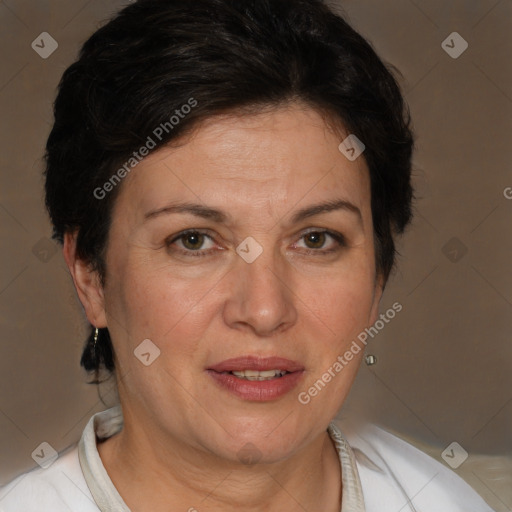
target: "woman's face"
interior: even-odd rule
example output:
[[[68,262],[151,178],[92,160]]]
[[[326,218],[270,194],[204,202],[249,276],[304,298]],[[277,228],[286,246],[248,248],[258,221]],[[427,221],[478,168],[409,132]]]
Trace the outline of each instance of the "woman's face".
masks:
[[[205,123],[179,147],[161,149],[141,161],[124,180],[114,209],[106,259],[107,279],[102,302],[86,309],[110,329],[116,356],[119,391],[126,418],[141,425],[155,438],[178,440],[182,444],[235,462],[249,445],[267,462],[287,458],[325,430],[345,399],[363,355],[363,349],[327,382],[326,374],[351,345],[361,331],[375,321],[380,294],[375,271],[369,175],[362,156],[351,162],[337,149],[341,141],[314,110],[298,105],[252,116],[213,118]],[[261,381],[228,372],[248,370],[288,370],[284,376]],[[323,379],[316,393],[307,390]],[[336,207],[323,209],[319,205],[340,203]],[[185,230],[193,232],[179,237]]]

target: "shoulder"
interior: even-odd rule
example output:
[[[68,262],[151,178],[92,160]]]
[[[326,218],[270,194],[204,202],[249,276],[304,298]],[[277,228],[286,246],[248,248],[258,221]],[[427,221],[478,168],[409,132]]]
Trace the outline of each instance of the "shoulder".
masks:
[[[57,459],[46,469],[39,467],[19,476],[6,485],[0,488],[0,512],[39,512],[49,510],[53,512],[70,512],[99,512],[86,483],[79,462],[77,445],[73,445],[59,455]]]
[[[367,512],[383,512],[401,510],[403,512],[441,510],[445,512],[494,512],[485,502],[467,483],[448,467],[437,461],[411,444],[391,433],[375,425],[363,423],[350,424],[342,419],[333,422],[343,433],[354,453],[363,491]]]

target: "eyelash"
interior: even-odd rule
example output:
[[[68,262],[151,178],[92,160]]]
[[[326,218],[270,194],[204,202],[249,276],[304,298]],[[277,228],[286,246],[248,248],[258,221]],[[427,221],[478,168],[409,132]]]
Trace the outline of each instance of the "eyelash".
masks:
[[[328,255],[338,251],[346,245],[345,237],[340,233],[334,231],[318,229],[312,229],[302,235],[299,239],[301,239],[312,233],[319,234],[325,234],[333,238],[337,245],[335,248],[326,250],[316,249],[306,249],[304,252],[309,255],[318,255],[316,256]],[[204,235],[214,241],[212,237],[205,231],[198,229],[190,229],[180,233],[173,237],[169,237],[165,242],[165,245],[169,248],[177,241],[185,237],[190,234],[197,234]],[[196,257],[202,257],[207,256],[216,249],[202,250],[188,250],[178,249],[179,252],[187,256]]]

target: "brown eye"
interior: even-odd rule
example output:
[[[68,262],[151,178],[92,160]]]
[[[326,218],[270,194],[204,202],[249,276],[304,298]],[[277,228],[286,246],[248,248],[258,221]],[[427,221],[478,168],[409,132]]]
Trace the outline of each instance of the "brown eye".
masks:
[[[341,233],[325,230],[312,230],[302,235],[299,243],[305,245],[298,245],[298,247],[303,249],[303,252],[313,255],[320,255],[333,253],[339,251],[346,246],[345,238]]]
[[[200,250],[204,242],[205,236],[204,234],[197,232],[191,232],[181,236],[182,243],[185,248],[191,250]]]
[[[322,248],[325,242],[326,237],[324,232],[311,232],[304,236],[308,248],[317,249]]]
[[[207,256],[213,251],[214,243],[212,236],[204,232],[196,230],[188,230],[180,233],[166,240],[165,244],[170,252],[181,254],[185,256]]]

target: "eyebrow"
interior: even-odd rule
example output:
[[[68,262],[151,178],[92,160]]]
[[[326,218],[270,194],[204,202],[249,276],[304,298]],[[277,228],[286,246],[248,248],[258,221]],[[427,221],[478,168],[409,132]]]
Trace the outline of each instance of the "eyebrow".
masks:
[[[229,217],[225,212],[196,203],[175,203],[158,209],[147,212],[144,217],[144,221],[167,214],[178,214],[182,213],[191,214],[201,218],[209,219],[219,223],[226,223]],[[340,199],[323,202],[300,209],[292,216],[291,223],[297,223],[307,218],[332,211],[343,210],[355,214],[358,218],[359,222],[362,223],[362,215],[360,209],[352,203],[345,200]]]

